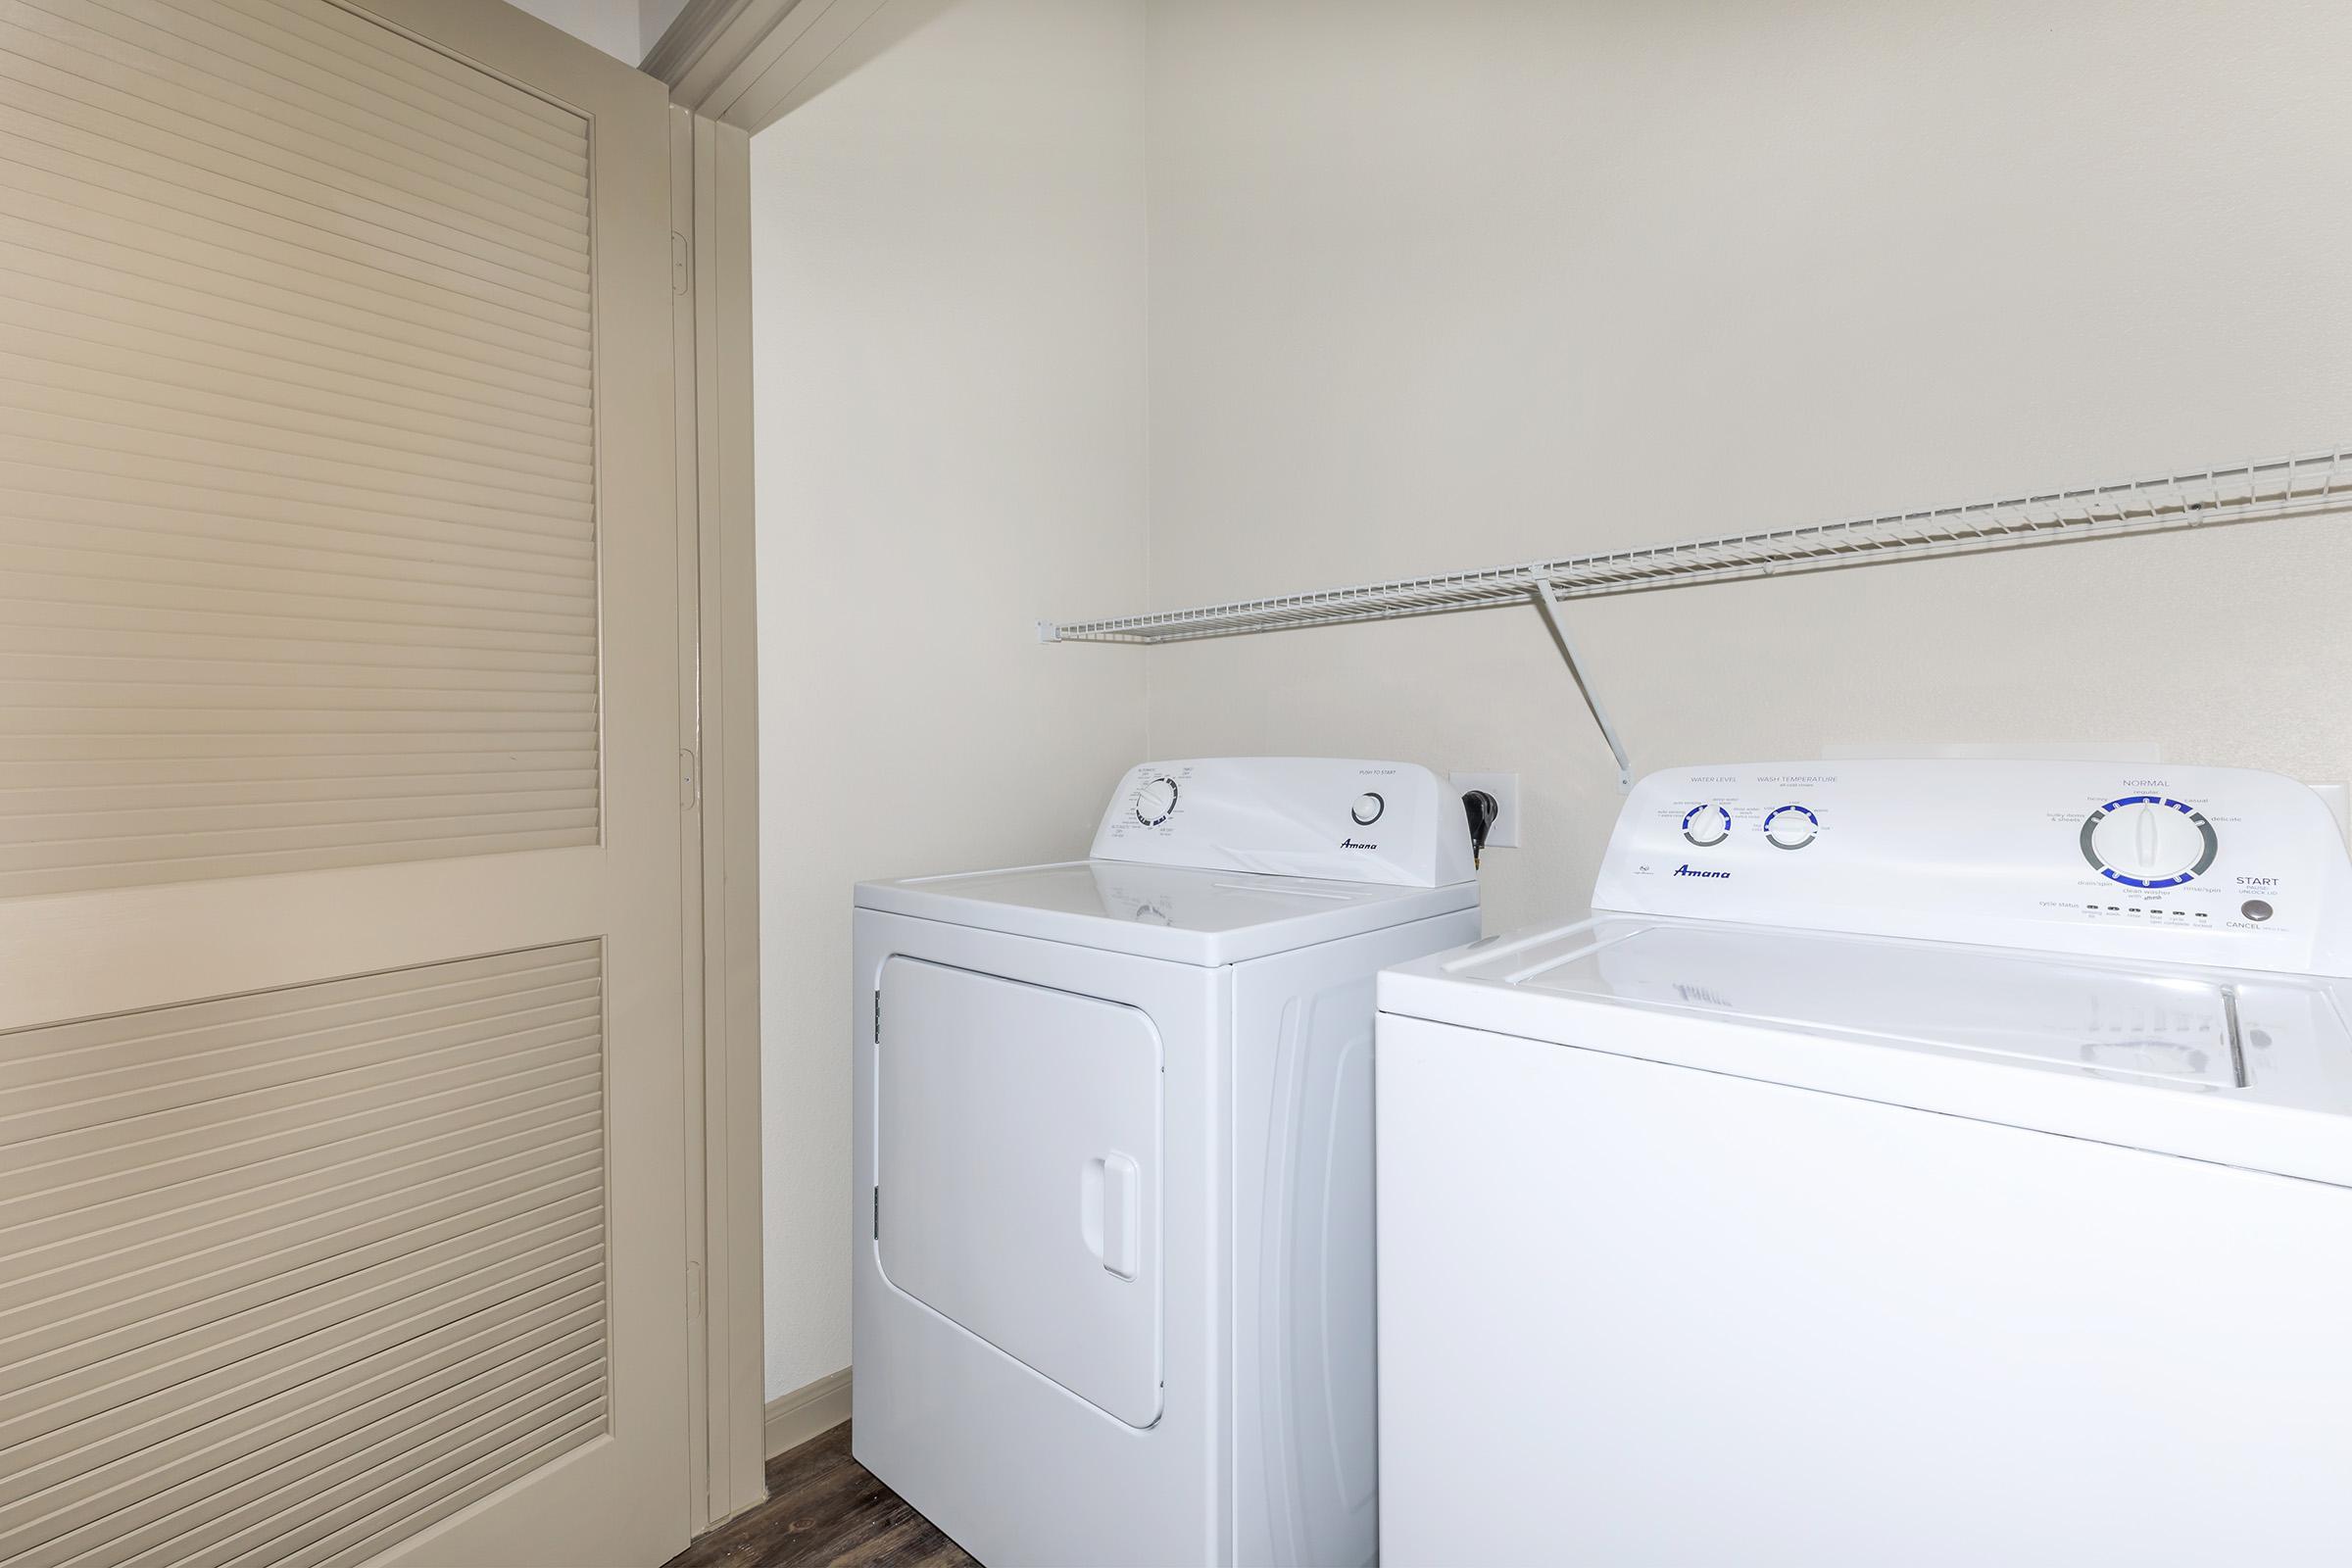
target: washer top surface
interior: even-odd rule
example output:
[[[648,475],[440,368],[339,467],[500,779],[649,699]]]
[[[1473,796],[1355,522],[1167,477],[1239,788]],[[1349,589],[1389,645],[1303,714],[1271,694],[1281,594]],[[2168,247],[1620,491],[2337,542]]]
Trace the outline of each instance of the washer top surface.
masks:
[[[2240,1165],[2352,1185],[2352,984],[2329,979],[1620,914],[1599,910],[1586,920],[1498,937],[1384,971],[1378,986],[1382,1012]]]
[[[1467,908],[1479,903],[1475,881],[1429,887],[1319,879],[1095,859],[858,884],[856,906],[1189,964],[1228,964]]]
[[[2236,769],[2068,763],[1832,763],[1702,767],[1645,778],[1623,808],[1586,919],[1500,936],[1383,973],[1382,1011],[2352,1186],[2352,862],[2326,807],[2293,780]]]

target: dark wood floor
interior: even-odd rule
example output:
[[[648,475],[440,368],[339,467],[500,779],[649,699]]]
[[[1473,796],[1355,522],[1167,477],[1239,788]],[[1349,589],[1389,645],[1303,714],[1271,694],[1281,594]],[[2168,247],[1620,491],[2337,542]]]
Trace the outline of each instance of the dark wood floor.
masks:
[[[768,1502],[695,1544],[666,1568],[782,1568],[787,1565],[839,1565],[843,1568],[971,1568],[975,1561],[850,1456],[850,1425],[846,1423],[767,1462]]]

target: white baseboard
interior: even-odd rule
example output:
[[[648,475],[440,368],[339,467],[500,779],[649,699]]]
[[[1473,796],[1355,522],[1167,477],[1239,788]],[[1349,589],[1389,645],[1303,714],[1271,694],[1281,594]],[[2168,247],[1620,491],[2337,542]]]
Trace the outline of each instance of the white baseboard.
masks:
[[[768,1401],[764,1407],[764,1452],[771,1458],[813,1439],[850,1418],[852,1409],[852,1369],[844,1368]]]

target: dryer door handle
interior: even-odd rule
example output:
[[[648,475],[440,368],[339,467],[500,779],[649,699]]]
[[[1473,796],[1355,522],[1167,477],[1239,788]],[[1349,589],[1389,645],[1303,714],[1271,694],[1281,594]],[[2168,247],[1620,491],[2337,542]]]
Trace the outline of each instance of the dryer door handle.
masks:
[[[1104,1269],[1122,1280],[1134,1280],[1139,1270],[1140,1235],[1140,1169],[1135,1159],[1122,1153],[1112,1152],[1103,1158],[1102,1230],[1102,1260]]]

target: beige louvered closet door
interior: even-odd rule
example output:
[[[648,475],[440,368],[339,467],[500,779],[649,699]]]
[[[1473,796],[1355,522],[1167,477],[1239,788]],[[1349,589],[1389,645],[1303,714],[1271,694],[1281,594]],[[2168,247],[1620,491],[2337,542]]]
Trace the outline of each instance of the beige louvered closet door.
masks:
[[[657,1564],[687,1538],[675,578],[666,109],[660,85],[492,0],[0,0],[0,1565]]]

